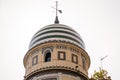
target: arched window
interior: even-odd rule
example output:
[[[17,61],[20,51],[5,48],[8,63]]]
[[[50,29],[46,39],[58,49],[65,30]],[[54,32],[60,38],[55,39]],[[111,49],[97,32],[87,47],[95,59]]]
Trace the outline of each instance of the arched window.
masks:
[[[47,50],[45,57],[45,62],[50,62],[51,60],[51,52],[50,51],[48,52]]]

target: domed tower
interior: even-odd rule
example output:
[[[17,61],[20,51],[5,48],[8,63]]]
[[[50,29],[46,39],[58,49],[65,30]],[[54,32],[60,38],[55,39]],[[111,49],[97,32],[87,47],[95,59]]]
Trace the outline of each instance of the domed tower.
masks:
[[[33,35],[35,36],[33,36],[29,46],[29,49],[24,58],[24,66],[26,71],[25,72],[24,80],[89,80],[88,75],[88,69],[90,65],[90,60],[89,56],[85,50],[85,45],[82,39],[78,33],[70,27],[62,24],[59,24],[58,17],[57,17],[54,24],[48,25],[39,30],[38,32]]]

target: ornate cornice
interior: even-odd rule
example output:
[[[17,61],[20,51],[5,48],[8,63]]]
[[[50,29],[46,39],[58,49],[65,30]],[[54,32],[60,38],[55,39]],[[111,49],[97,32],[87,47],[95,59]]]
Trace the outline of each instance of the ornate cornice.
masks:
[[[63,71],[61,70],[66,71],[70,71],[79,75],[79,76],[83,76],[82,77],[86,79],[84,80],[89,80],[88,76],[84,74],[84,73],[80,71],[76,68],[72,68],[68,66],[49,66],[41,68],[40,68],[36,70],[35,70],[26,76],[24,76],[24,80],[28,80],[28,78],[30,78],[38,73],[45,71],[54,70],[60,70]]]

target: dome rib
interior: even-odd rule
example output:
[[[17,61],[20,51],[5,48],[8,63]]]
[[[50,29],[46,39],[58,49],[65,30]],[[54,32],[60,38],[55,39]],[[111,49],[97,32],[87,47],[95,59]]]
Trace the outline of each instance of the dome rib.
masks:
[[[48,30],[37,34],[35,35],[33,40],[32,41],[39,36],[50,33],[63,33],[74,36],[75,37],[82,41],[79,36],[75,35],[74,33],[63,30],[55,30],[51,29],[53,30]]]
[[[81,44],[83,46],[80,42],[73,38],[67,36],[61,35],[47,35],[49,36],[42,37],[34,41],[31,45],[32,45],[41,40],[51,38],[64,38],[72,40],[79,44]]]
[[[48,29],[55,28],[64,29],[72,31],[76,33],[77,33],[77,32],[71,29],[63,27],[47,27],[49,28],[45,28],[39,31],[42,31]]]
[[[49,25],[44,27],[37,32],[33,37],[30,43],[29,49],[30,48],[31,48],[41,43],[43,43],[47,41],[48,43],[48,41],[52,41],[56,40],[61,41],[69,42],[79,46],[84,49],[85,49],[84,43],[82,39],[78,33],[70,27],[65,25],[59,24],[51,24],[53,25]]]

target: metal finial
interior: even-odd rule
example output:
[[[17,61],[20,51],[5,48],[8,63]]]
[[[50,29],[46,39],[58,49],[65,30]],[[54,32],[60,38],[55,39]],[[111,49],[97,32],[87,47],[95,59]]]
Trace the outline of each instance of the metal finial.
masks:
[[[56,1],[56,9],[55,7],[56,11],[56,15],[54,23],[57,24],[59,24],[58,13],[58,12],[61,13],[63,12],[60,10],[58,10],[58,1]]]
[[[56,1],[56,15],[57,17],[58,5],[58,1]]]

